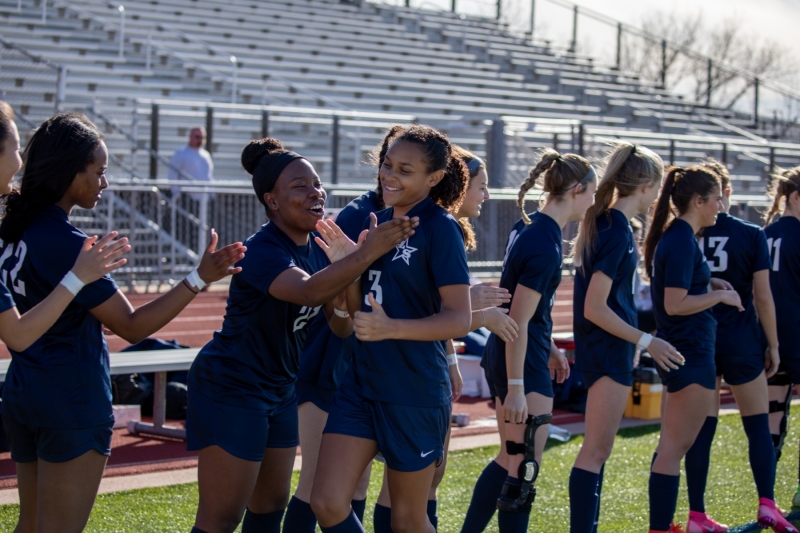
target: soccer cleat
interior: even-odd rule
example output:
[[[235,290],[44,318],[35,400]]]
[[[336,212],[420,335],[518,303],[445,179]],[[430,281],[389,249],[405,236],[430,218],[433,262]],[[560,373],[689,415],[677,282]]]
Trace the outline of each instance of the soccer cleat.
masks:
[[[673,522],[667,531],[655,530],[650,529],[648,533],[686,533],[682,527],[679,523],[677,524]]]
[[[770,528],[776,533],[798,533],[798,529],[786,520],[783,516],[773,500],[765,498],[759,498],[758,518],[757,522],[763,529]]]
[[[729,531],[729,526],[722,524],[720,524],[715,521],[705,513],[690,511],[685,533],[723,533]]]

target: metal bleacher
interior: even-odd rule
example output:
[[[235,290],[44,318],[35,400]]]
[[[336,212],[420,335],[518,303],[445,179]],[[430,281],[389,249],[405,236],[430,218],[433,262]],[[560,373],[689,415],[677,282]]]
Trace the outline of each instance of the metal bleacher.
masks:
[[[84,111],[104,130],[110,153],[114,195],[93,214],[81,213],[87,228],[122,227],[140,235],[143,272],[164,268],[165,256],[172,269],[192,263],[208,223],[233,228],[222,239],[242,239],[259,219],[259,208],[250,197],[238,159],[243,144],[266,133],[281,138],[289,148],[300,151],[312,161],[326,184],[334,183],[331,206],[341,206],[374,179],[374,169],[364,160],[390,123],[417,121],[443,129],[454,141],[488,159],[497,205],[476,223],[482,246],[476,261],[498,261],[507,225],[517,216],[513,193],[501,189],[518,185],[539,148],[547,145],[599,158],[613,139],[625,139],[654,148],[667,162],[686,165],[712,155],[726,161],[734,179],[735,205],[764,206],[767,172],[774,167],[800,164],[800,145],[770,138],[752,127],[753,118],[734,111],[696,105],[630,73],[511,33],[506,25],[494,19],[377,3],[319,0],[123,0],[123,5],[102,0],[0,0],[0,91],[17,112],[23,141],[35,125],[58,109]],[[170,153],[184,144],[191,126],[208,125],[215,168],[214,202],[174,204],[166,178]],[[180,236],[177,227],[189,228]]]

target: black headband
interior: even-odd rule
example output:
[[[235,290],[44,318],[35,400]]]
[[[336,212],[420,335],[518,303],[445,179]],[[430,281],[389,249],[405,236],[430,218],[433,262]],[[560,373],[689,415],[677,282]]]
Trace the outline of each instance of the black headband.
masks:
[[[563,194],[577,187],[583,186],[596,177],[596,172],[592,166],[590,165],[589,170],[585,176],[578,182],[559,193],[557,195]]]
[[[293,161],[297,159],[306,159],[306,158],[292,151],[281,151],[279,152],[267,153],[262,156],[253,174],[253,186],[260,202],[267,207],[263,197],[265,193],[271,192],[278,178],[283,170]]]
[[[471,177],[475,175],[484,164],[484,163],[479,157],[475,156],[467,164],[468,171]]]

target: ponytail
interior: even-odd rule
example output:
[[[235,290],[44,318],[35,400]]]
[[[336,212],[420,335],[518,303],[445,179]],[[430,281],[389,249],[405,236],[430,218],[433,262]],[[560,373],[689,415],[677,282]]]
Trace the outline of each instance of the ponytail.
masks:
[[[715,173],[702,166],[695,166],[688,168],[674,167],[670,168],[651,218],[650,226],[645,241],[645,267],[648,277],[652,277],[653,262],[656,248],[663,235],[671,224],[674,217],[683,215],[689,210],[692,201],[698,196],[707,201],[716,188],[720,188],[720,179]]]
[[[430,198],[444,209],[455,212],[460,207],[469,185],[469,172],[467,166],[461,158],[450,156],[445,171],[444,177],[431,189]]]
[[[568,154],[562,155],[550,148],[546,148],[542,152],[539,162],[530,170],[527,177],[520,186],[517,204],[520,209],[522,218],[525,224],[529,224],[532,222],[525,211],[524,204],[525,195],[536,183],[541,175],[544,179],[543,190],[552,198],[560,198],[568,191],[580,184],[592,169],[588,161],[582,157],[575,154]],[[580,189],[585,190],[585,184]]]
[[[771,182],[768,191],[769,196],[773,197],[773,202],[769,210],[765,216],[765,225],[771,223],[773,219],[780,211],[783,198],[786,198],[787,202],[791,194],[796,191],[800,191],[800,166],[776,172],[771,175]]]
[[[28,143],[22,156],[25,164],[19,191],[14,191],[4,199],[4,213],[0,228],[0,240],[17,243],[30,222],[45,208],[56,203],[63,198],[76,176],[94,162],[94,152],[102,141],[103,136],[99,129],[84,116],[76,113],[64,113],[53,116],[42,123],[35,132]]]
[[[618,197],[632,196],[639,187],[645,184],[656,184],[661,180],[664,170],[661,158],[649,149],[626,142],[618,142],[612,152],[607,156],[604,175],[595,193],[595,202],[587,211],[580,225],[574,248],[575,265],[583,267],[584,259],[588,260],[594,252],[594,248],[597,238],[597,219],[602,215],[610,216],[610,208],[617,192]]]

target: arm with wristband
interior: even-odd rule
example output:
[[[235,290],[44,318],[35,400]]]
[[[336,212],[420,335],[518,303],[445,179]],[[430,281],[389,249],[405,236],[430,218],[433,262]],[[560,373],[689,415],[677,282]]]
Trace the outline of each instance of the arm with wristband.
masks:
[[[242,271],[240,267],[232,266],[243,258],[246,250],[242,243],[233,243],[216,251],[218,239],[216,232],[212,229],[209,244],[197,268],[171,290],[154,300],[134,309],[122,292],[118,291],[110,298],[90,311],[97,319],[113,332],[130,343],[135,344],[162,328],[180,313],[206,285]]]
[[[527,353],[528,334],[523,334],[505,345],[506,368],[508,383],[508,393],[503,405],[505,421],[514,424],[522,424],[527,420],[528,410],[524,389],[524,366]],[[509,315],[517,323],[526,328],[535,313],[541,299],[542,294],[518,283],[515,291]]]
[[[584,311],[584,317],[609,333],[638,346],[640,350],[647,349],[649,354],[657,364],[667,371],[677,368],[685,362],[683,356],[669,343],[661,339],[655,338],[647,332],[643,332],[627,323],[608,307],[607,301],[612,288],[613,280],[603,272],[598,270],[592,274],[586,296]]]
[[[84,286],[97,280],[125,264],[127,260],[120,257],[131,250],[126,238],[113,241],[118,232],[111,232],[100,239],[92,237],[86,239],[72,268],[45,299],[20,317],[15,306],[0,314],[0,337],[11,350],[18,352],[24,351],[52,327],[77,294]]]

